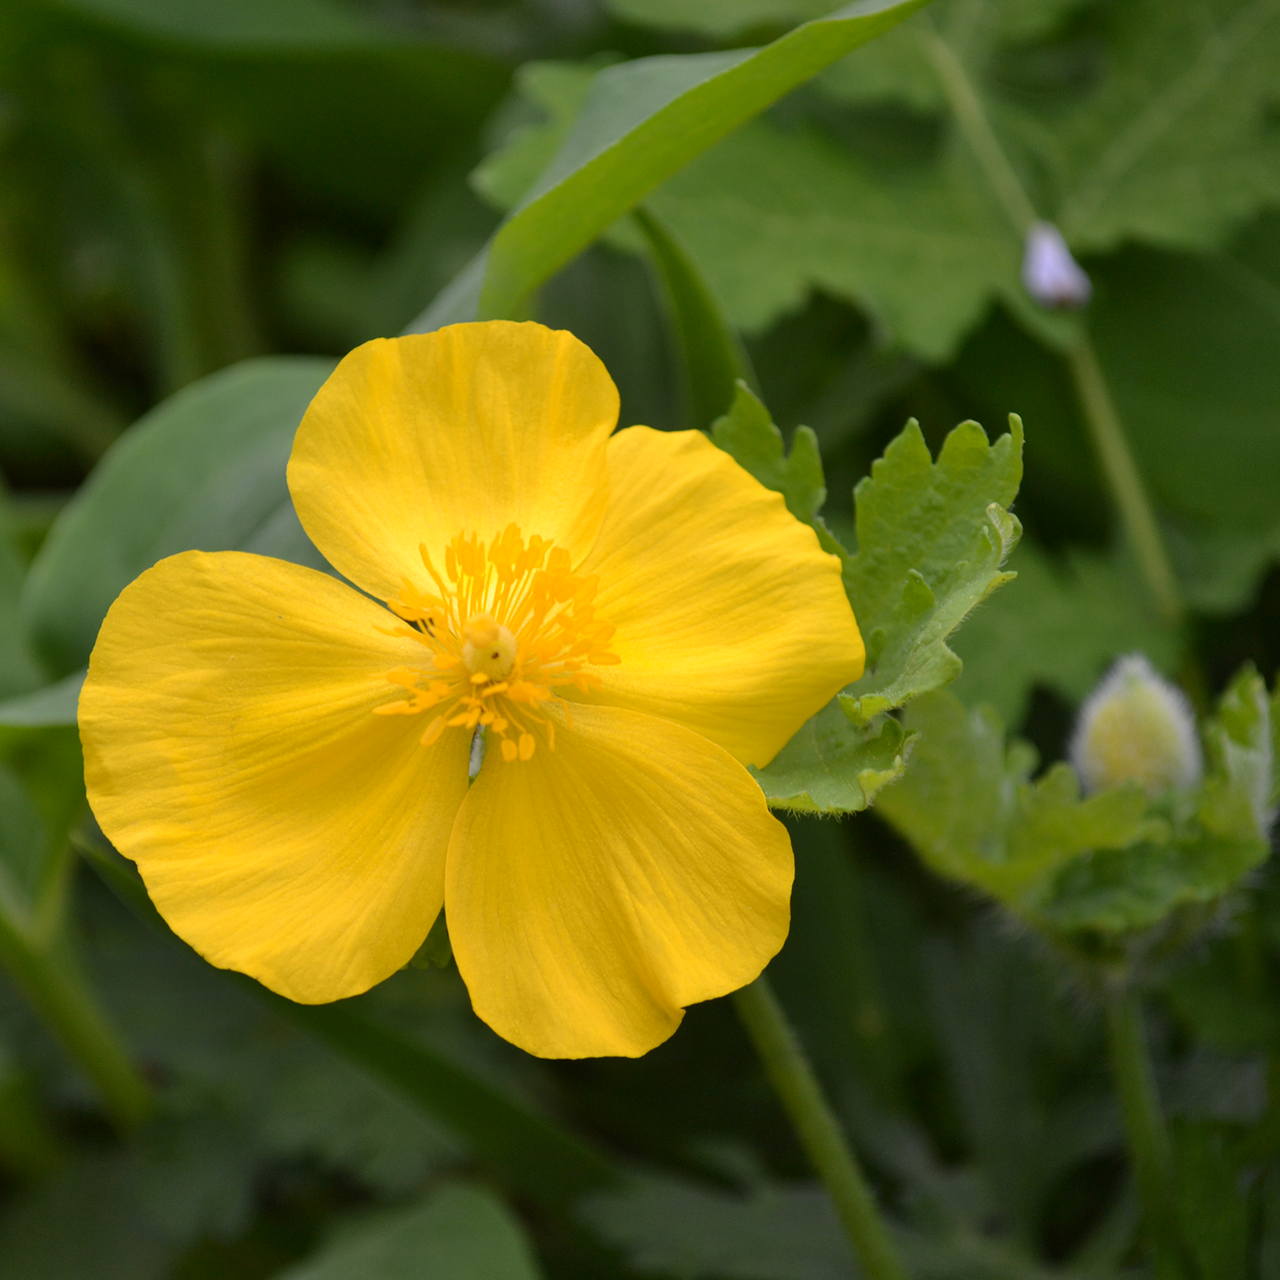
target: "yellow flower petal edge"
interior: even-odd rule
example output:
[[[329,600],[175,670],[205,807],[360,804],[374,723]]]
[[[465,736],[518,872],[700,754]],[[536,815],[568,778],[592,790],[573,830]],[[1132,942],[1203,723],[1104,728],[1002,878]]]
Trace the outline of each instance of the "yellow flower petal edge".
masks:
[[[330,1001],[362,992],[404,965],[422,942],[443,900],[445,857],[453,821],[467,788],[468,737],[449,734],[428,749],[416,721],[372,714],[392,693],[383,673],[417,652],[414,640],[384,634],[396,621],[387,611],[325,574],[258,555],[189,552],[161,561],[126,589],[107,613],[78,708],[89,802],[103,830],[121,852],[136,862],[156,906],[176,932],[212,963],[249,974],[281,994],[303,1003]]]
[[[446,907],[454,953],[478,1015],[505,1038],[538,1056],[575,1058],[602,1055],[640,1056],[672,1035],[689,1004],[725,994],[755,979],[788,934],[793,859],[787,831],[770,813],[755,780],[726,751],[680,725],[622,709],[575,705],[571,724],[559,727],[554,753],[538,751],[528,763],[483,768],[460,809],[448,853]]]
[[[605,445],[617,422],[619,402],[615,386],[598,358],[573,335],[531,323],[495,321],[451,326],[432,333],[368,342],[345,357],[314,399],[297,432],[288,469],[288,483],[302,525],[325,558],[354,583],[382,600],[393,597],[406,577],[421,577],[420,543],[440,565],[447,545],[458,535],[476,532],[486,541],[513,523],[565,549],[575,565],[591,547],[605,512],[608,478]]]
[[[664,433],[637,426],[619,432],[609,442],[610,498],[604,525],[581,572],[600,575],[595,610],[617,630],[609,645],[621,662],[600,669],[592,701],[631,708],[680,723],[716,742],[745,764],[766,765],[802,724],[863,671],[864,645],[842,585],[839,560],[821,550],[814,531],[789,514],[781,495],[765,489],[730,457],[697,432]]]

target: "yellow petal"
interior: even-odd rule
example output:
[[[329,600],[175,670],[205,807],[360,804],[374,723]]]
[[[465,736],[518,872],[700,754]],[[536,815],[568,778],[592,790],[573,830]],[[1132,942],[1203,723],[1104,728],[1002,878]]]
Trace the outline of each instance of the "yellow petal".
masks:
[[[247,554],[188,552],[162,561],[127,588],[106,615],[78,707],[89,801],[104,831],[121,852],[136,862],[156,906],[176,932],[213,964],[249,974],[288,998],[313,1004],[360,993],[406,964],[420,944],[441,907],[448,834],[467,785],[468,734],[449,732],[431,748],[420,747],[424,716],[374,715],[374,708],[402,695],[382,674],[422,658],[419,644],[376,631],[395,622],[385,610],[331,577],[291,564]]]
[[[746,770],[722,749],[677,725],[625,710],[575,705],[571,726],[559,724],[553,753],[540,744],[531,760],[506,762],[492,752],[461,807],[449,849],[445,905],[454,952],[477,1014],[507,1040],[541,1057],[639,1056],[671,1036],[688,1004],[720,996],[753,980],[782,945],[788,929],[793,860],[786,829],[769,813],[761,792]]]
[[[616,434],[609,443],[610,495],[607,517],[582,571],[600,575],[595,614],[618,628],[609,646],[622,659],[619,665],[592,668],[604,686],[591,700],[631,708],[685,724],[747,763],[765,766],[806,720],[863,671],[864,649],[834,556],[821,551],[814,531],[790,515],[781,496],[764,488],[725,453],[696,432],[662,433],[636,426]]]
[[[575,563],[586,553],[597,533],[607,501],[606,443],[618,417],[618,392],[598,358],[572,335],[535,324],[495,321],[451,326],[432,333],[368,342],[346,356],[312,402],[296,435],[287,478],[300,520],[317,547],[338,570],[362,588],[385,600],[399,592],[403,575],[418,583],[423,577],[420,543],[443,565],[443,547],[459,532],[476,532],[486,541],[510,524],[568,548]]]

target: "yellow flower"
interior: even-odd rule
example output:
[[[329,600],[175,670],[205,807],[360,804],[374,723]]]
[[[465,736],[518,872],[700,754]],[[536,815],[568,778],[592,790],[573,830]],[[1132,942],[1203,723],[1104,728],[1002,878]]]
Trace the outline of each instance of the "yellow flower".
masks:
[[[95,646],[79,709],[89,801],[107,836],[137,864],[155,904],[177,933],[215,965],[243,971],[296,1002],[323,1003],[362,992],[407,964],[444,904],[455,955],[477,1014],[505,1038],[540,1056],[640,1055],[669,1037],[688,1006],[751,982],[786,939],[793,865],[789,841],[744,765],[765,765],[805,720],[862,670],[862,645],[834,560],[772,494],[697,432],[619,431],[617,391],[597,357],[568,333],[497,321],[366,344],[347,356],[310,405],[295,439],[287,477],[299,519],[317,547],[358,590],[312,569],[242,552],[180,553],[144,572],[113,604]],[[485,726],[488,750],[473,783],[468,768],[475,728]]]

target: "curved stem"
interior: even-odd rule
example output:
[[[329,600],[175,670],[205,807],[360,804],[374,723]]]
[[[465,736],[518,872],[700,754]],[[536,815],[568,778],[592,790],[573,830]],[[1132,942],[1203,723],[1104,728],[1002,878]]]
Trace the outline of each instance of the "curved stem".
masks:
[[[1155,1269],[1161,1280],[1184,1280],[1186,1274],[1178,1231],[1175,1175],[1170,1141],[1159,1106],[1147,1044],[1140,1000],[1137,994],[1131,991],[1113,997],[1106,1005],[1110,1057],[1124,1117],[1131,1163],[1154,1253]]]
[[[1136,553],[1140,568],[1161,615],[1169,622],[1181,621],[1186,609],[1150,503],[1089,337],[1085,331],[1077,344],[1067,352],[1067,360],[1087,424],[1106,479]],[[920,19],[922,38],[960,130],[1019,236],[1025,236],[1039,217],[988,120],[981,101],[960,59],[925,16]]]
[[[129,1060],[114,1031],[94,999],[64,945],[57,941],[46,944],[34,942],[7,920],[0,920],[0,962],[48,1027],[94,1083],[115,1124],[125,1129],[144,1119],[151,1109],[150,1091]]]
[[[896,1253],[862,1171],[790,1023],[766,977],[762,974],[756,981],[733,994],[736,1009],[805,1150],[826,1187],[868,1280],[907,1280],[907,1273]]]
[[[1067,352],[1067,361],[1089,432],[1144,577],[1161,614],[1170,622],[1180,621],[1186,609],[1151,506],[1095,352],[1087,333]]]
[[[981,103],[961,62],[947,42],[939,36],[926,16],[920,19],[925,46],[962,133],[1019,236],[1024,236],[1038,220],[1038,215],[989,123]]]

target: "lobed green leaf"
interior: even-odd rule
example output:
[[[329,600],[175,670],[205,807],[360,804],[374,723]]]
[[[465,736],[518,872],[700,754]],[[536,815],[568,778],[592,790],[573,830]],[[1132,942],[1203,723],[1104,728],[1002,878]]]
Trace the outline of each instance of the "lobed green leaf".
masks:
[[[1075,772],[1061,763],[1033,784],[1029,779],[1035,757],[1023,743],[1006,744],[1000,722],[988,708],[968,712],[952,694],[934,693],[913,703],[904,716],[905,728],[920,735],[910,771],[879,800],[880,811],[938,873],[987,891],[1015,913],[1052,932],[1070,936],[1084,931],[1115,935],[1155,926],[1179,906],[1212,902],[1268,856],[1273,768],[1270,709],[1261,680],[1248,668],[1231,685],[1205,730],[1211,765],[1202,785],[1192,794],[1150,798],[1134,783],[1081,799]]]
[[[902,776],[914,745],[914,734],[905,732],[896,719],[885,717],[861,727],[852,724],[835,699],[808,721],[764,769],[750,768],[772,807],[795,812],[832,814],[858,812],[870,806],[882,789]]]
[[[988,594],[1015,576],[1000,569],[1021,534],[1021,525],[1008,511],[1022,477],[1022,420],[1010,415],[1010,433],[991,445],[979,424],[966,421],[950,433],[935,465],[916,423],[912,421],[855,489],[857,549],[845,566],[845,584],[867,647],[868,671],[839,698],[853,722],[861,724],[955,678],[963,666],[945,640]]]

